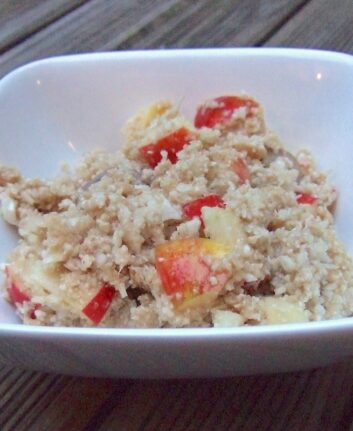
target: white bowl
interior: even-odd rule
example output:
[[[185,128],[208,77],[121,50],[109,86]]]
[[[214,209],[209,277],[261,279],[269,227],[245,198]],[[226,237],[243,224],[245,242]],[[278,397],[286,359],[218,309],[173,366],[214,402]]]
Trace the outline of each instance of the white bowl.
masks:
[[[211,50],[150,51],[84,55],[56,58],[33,63],[11,73],[0,81],[0,159],[2,163],[15,165],[29,176],[49,176],[57,171],[59,160],[74,161],[85,151],[98,147],[115,150],[121,143],[119,130],[124,121],[142,107],[157,100],[168,98],[180,103],[185,114],[193,115],[197,103],[214,96],[245,91],[259,99],[264,105],[268,122],[290,148],[307,147],[313,150],[321,167],[332,172],[331,179],[339,189],[340,197],[337,213],[337,231],[351,253],[353,249],[352,149],[353,141],[353,60],[351,56],[335,53],[304,50],[272,49],[217,49]],[[353,355],[353,318],[313,323],[227,329],[102,329],[21,326],[10,304],[0,301],[0,358],[13,364],[40,370],[83,375],[133,377],[219,376],[295,370],[327,364]],[[13,231],[5,224],[0,223],[0,258],[3,262],[17,240]]]

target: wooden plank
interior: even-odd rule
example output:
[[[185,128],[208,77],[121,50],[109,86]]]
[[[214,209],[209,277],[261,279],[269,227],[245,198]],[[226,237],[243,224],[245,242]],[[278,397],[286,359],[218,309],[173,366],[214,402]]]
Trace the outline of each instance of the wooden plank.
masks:
[[[307,0],[279,0],[267,1],[249,0],[245,1],[223,0],[211,0],[191,3],[185,0],[181,2],[158,19],[120,43],[118,49],[169,48],[200,47],[249,46],[259,44],[273,28],[280,25],[307,2]]]
[[[108,1],[93,0],[23,42],[4,54],[0,64],[0,76],[20,65],[33,60],[59,54],[120,49],[209,46],[244,46],[259,43],[273,27],[279,25],[308,0],[274,0],[270,2],[251,0],[246,2],[230,0],[207,0],[191,3],[187,0],[152,0]]]
[[[350,362],[312,371],[266,376],[252,376],[227,379],[162,381],[130,381],[122,380],[77,378],[5,369],[0,370],[1,391],[0,426],[1,431],[27,431],[43,429],[58,431],[73,429],[77,431],[124,429],[131,431],[161,431],[167,429],[178,431],[212,431],[268,429],[275,431],[286,429],[325,430],[346,429],[353,420],[353,366]],[[4,392],[4,379],[11,385]]]
[[[21,65],[34,60],[55,55],[71,53],[99,51],[112,49],[115,43],[116,38],[123,34],[127,35],[137,31],[178,2],[178,0],[92,0],[35,34],[3,54],[0,60],[0,76]]]
[[[115,407],[99,427],[91,428],[100,431],[107,431],[115,429],[134,431],[161,431],[167,429],[175,431],[194,431],[202,429],[204,431],[219,431],[267,429],[277,431],[285,429],[292,430],[338,430],[342,424],[342,417],[346,416],[346,420],[352,421],[353,414],[351,402],[353,394],[353,366],[349,363],[312,371],[268,376],[255,376],[226,379],[204,380],[185,380],[162,382],[137,382],[132,385],[123,399],[118,401]]]
[[[0,423],[2,426],[1,430],[12,429],[18,429],[16,424],[22,421],[26,423],[30,416],[26,413],[32,406],[36,404],[37,400],[41,399],[46,402],[52,399],[54,385],[56,377],[38,373],[32,373],[24,372],[18,381],[14,382],[13,386],[9,392],[4,394],[5,401],[1,409],[0,418]]]
[[[311,0],[299,13],[290,20],[265,43],[265,46],[275,46],[302,47],[332,50],[353,53],[353,4],[352,0]]]
[[[96,379],[72,378],[69,383],[58,394],[49,404],[36,415],[32,414],[32,422],[26,421],[27,417],[23,416],[21,422],[16,425],[16,431],[41,430],[65,431],[70,430],[83,430],[91,419],[101,408],[105,409],[105,404],[110,397],[115,400],[122,396],[125,390],[126,384],[112,381],[107,379]],[[45,402],[45,397],[38,398],[37,409],[40,408],[42,403]]]
[[[111,430],[130,430],[145,429],[147,425],[148,419],[151,415],[153,411],[157,411],[161,409],[163,400],[166,399],[166,393],[171,383],[159,381],[137,381],[131,383],[124,397],[116,400],[112,407],[111,411],[105,413],[104,415],[100,414],[92,418],[87,428],[97,431],[103,427],[103,429],[107,428]],[[167,398],[170,399],[178,392],[177,388],[173,385],[173,393],[168,393]]]
[[[14,370],[15,374],[19,372],[19,379],[11,382],[11,386],[5,393],[1,393],[0,420],[0,431],[11,431],[46,430],[46,429],[66,431],[72,429],[79,430],[84,429],[86,425],[112,396],[115,403],[126,390],[126,383],[122,382],[117,383],[109,379],[77,378]]]
[[[9,0],[1,0],[0,5],[0,53],[19,42],[37,30],[43,28],[61,16],[73,10],[78,6],[84,3],[85,0],[23,0],[19,1]]]

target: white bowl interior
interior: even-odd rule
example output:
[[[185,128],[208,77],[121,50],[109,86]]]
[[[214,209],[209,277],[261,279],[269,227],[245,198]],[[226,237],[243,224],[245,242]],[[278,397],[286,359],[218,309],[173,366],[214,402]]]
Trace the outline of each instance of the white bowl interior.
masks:
[[[255,96],[265,107],[268,124],[276,131],[286,145],[293,150],[305,147],[313,151],[320,167],[330,172],[331,181],[340,192],[336,220],[339,237],[344,241],[350,253],[353,253],[353,230],[350,223],[353,218],[353,177],[351,169],[353,130],[353,59],[347,55],[301,50],[241,49],[235,50],[142,52],[87,55],[53,59],[32,64],[12,73],[0,82],[0,162],[16,166],[27,176],[50,176],[57,172],[60,161],[74,162],[82,153],[95,148],[117,149],[121,142],[120,128],[124,122],[140,108],[161,99],[169,98],[180,104],[182,112],[192,117],[198,104],[207,98],[243,91]],[[3,263],[8,253],[16,243],[17,238],[13,230],[0,220],[0,258]],[[0,323],[18,322],[13,309],[4,301],[0,299]]]

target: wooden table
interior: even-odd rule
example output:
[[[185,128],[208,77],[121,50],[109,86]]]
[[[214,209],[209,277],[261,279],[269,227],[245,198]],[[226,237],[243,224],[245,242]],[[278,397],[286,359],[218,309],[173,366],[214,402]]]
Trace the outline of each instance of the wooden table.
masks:
[[[353,430],[353,364],[348,362],[324,369],[280,375],[209,380],[140,381],[76,378],[58,375],[49,375],[12,368],[10,364],[3,364],[0,369],[0,430],[34,431],[143,430],[178,430],[183,431],[206,430]],[[29,61],[54,55],[109,50],[183,47],[262,46],[308,47],[353,53],[353,0],[345,0],[106,0],[0,0],[0,76]]]

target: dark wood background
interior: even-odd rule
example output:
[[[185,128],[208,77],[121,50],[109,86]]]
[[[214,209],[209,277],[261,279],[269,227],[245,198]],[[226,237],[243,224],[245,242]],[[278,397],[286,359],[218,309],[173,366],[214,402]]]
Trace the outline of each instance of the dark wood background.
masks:
[[[353,430],[353,364],[349,361],[326,368],[296,373],[221,379],[162,381],[137,381],[83,378],[44,374],[12,368],[10,364],[0,365],[0,430],[28,431],[33,430],[69,431],[112,430],[151,431],[174,430],[183,431],[210,430],[267,430],[271,431],[284,430]],[[0,77],[29,61],[56,55],[116,50],[200,47],[272,46],[316,48],[353,53],[353,0],[103,0],[0,0]]]

